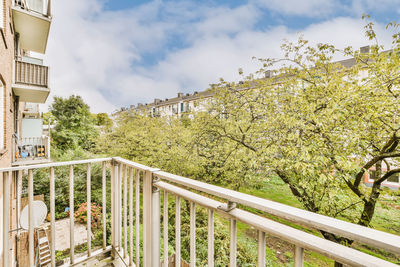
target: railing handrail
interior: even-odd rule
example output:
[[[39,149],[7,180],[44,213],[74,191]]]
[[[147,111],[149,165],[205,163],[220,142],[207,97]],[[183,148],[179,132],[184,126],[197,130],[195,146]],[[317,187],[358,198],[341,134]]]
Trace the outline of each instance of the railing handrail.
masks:
[[[124,207],[126,211],[127,185],[128,173],[130,173],[130,180],[132,184],[133,172],[127,170],[131,168],[144,172],[141,180],[139,173],[136,172],[136,195],[140,192],[140,182],[143,179],[143,250],[145,261],[152,263],[151,256],[159,257],[160,248],[152,245],[159,244],[160,198],[159,189],[164,190],[164,204],[168,192],[176,196],[178,202],[180,197],[204,207],[227,215],[231,221],[231,252],[230,259],[236,259],[236,221],[241,221],[258,229],[260,233],[268,233],[296,245],[296,252],[302,262],[304,249],[309,249],[343,263],[358,266],[396,266],[391,263],[348,247],[329,241],[319,237],[236,207],[230,203],[240,204],[307,226],[342,236],[388,251],[400,254],[400,236],[395,235],[376,230],[275,202],[195,180],[165,172],[148,166],[118,157],[69,161],[5,168],[0,169],[6,179],[10,178],[12,171],[28,170],[29,182],[28,186],[30,203],[33,201],[33,169],[49,168],[51,185],[50,195],[52,208],[54,211],[54,167],[70,166],[70,188],[73,187],[73,165],[87,164],[87,202],[91,202],[90,191],[91,163],[103,163],[103,189],[106,181],[106,163],[111,161],[111,185],[112,199],[111,203],[113,247],[122,249],[122,218],[122,209],[121,196],[124,200]],[[176,226],[180,234],[180,206],[176,205],[178,225]],[[33,235],[29,239],[30,256],[33,256]],[[191,206],[191,228],[195,223],[195,214],[192,219],[192,204]],[[215,197],[223,199],[229,202],[225,203],[212,198]],[[105,202],[105,190],[103,190],[103,207]],[[73,190],[70,190],[70,199],[73,199]],[[124,223],[126,228],[126,213],[124,213]],[[205,192],[208,196],[201,195],[197,192]],[[128,202],[132,203],[132,191]],[[4,180],[7,189],[9,180]],[[91,247],[89,237],[87,247]],[[124,185],[124,194],[122,194],[122,185]],[[92,256],[89,248],[88,257]],[[90,221],[88,220],[88,229],[90,229]],[[195,235],[191,231],[191,239]],[[8,234],[4,230],[3,237]],[[259,252],[259,260],[263,257]],[[136,210],[140,208],[136,203]],[[180,258],[180,249],[177,257]],[[51,218],[53,225],[55,219]],[[130,191],[133,185],[129,185]],[[69,206],[74,207],[73,202]],[[154,186],[159,188],[154,190]],[[29,230],[33,233],[33,228]],[[88,210],[88,219],[90,214]]]
[[[387,250],[400,255],[400,236],[380,231],[359,225],[326,216],[308,211],[283,204],[254,196],[206,183],[162,171],[157,171],[154,175],[161,179],[212,195],[222,198],[235,203],[244,205],[300,224],[322,230],[364,243],[369,245]]]
[[[40,66],[38,67],[48,68],[48,66],[41,64],[37,64],[29,62],[24,61],[21,59],[17,59],[19,58],[15,59],[15,62],[23,64],[31,65]],[[35,59],[34,57],[33,59]]]
[[[235,203],[244,205],[300,224],[342,236],[369,245],[390,251],[400,255],[400,236],[384,232],[338,219],[297,208],[276,202],[221,187],[162,171],[156,171],[155,176],[164,180],[219,197]],[[117,157],[113,160],[144,170],[152,170],[150,167]]]
[[[238,208],[233,209],[230,211],[225,211],[220,208],[226,205],[226,204],[192,192],[165,182],[159,181],[153,184],[161,190],[164,190],[174,195],[177,195],[191,202],[198,204],[203,207],[214,210],[219,213],[242,222],[264,232],[269,233],[286,241],[326,256],[343,264],[348,264],[352,266],[397,266],[386,261],[359,251],[319,237],[272,220],[260,216]]]
[[[41,164],[30,165],[24,166],[20,166],[4,168],[0,168],[0,173],[3,172],[8,172],[26,170],[41,169],[46,168],[57,167],[74,165],[78,165],[92,163],[98,163],[112,161],[112,158],[97,158],[95,159],[78,160],[72,161],[56,162]]]

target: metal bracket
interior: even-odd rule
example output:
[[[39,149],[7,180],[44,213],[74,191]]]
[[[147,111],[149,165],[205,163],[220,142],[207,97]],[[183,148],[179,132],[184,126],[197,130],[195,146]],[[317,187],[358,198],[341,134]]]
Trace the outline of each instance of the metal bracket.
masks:
[[[218,206],[218,209],[222,210],[226,212],[230,212],[232,210],[236,208],[236,203],[234,202],[229,201],[227,202],[229,203]]]

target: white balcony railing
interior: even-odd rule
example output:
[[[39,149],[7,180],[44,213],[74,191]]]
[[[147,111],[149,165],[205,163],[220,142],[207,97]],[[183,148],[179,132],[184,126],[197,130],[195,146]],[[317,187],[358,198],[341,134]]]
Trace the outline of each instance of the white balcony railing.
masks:
[[[112,257],[124,262],[128,266],[158,267],[163,261],[168,266],[168,253],[161,259],[161,239],[163,240],[163,251],[168,252],[168,221],[164,220],[161,227],[161,214],[160,191],[163,191],[163,218],[168,218],[168,196],[174,196],[176,200],[175,226],[176,240],[175,254],[177,259],[181,258],[182,249],[190,250],[190,266],[195,266],[196,252],[196,207],[200,206],[208,209],[208,266],[214,266],[214,259],[219,257],[214,252],[214,214],[219,213],[229,220],[230,234],[230,267],[236,266],[237,231],[237,220],[258,229],[258,266],[265,266],[266,234],[272,235],[295,245],[295,266],[303,266],[304,258],[304,249],[310,250],[330,258],[339,263],[354,266],[398,266],[391,263],[348,247],[324,239],[308,233],[244,210],[235,205],[252,208],[296,223],[342,236],[384,251],[400,254],[400,236],[379,231],[256,197],[165,172],[117,157],[45,164],[0,169],[3,177],[4,198],[3,235],[3,266],[8,267],[9,231],[9,206],[10,200],[9,187],[12,174],[21,177],[27,171],[29,208],[33,202],[34,173],[35,169],[48,169],[50,184],[51,243],[51,266],[55,266],[55,245],[57,241],[55,235],[55,169],[69,166],[70,236],[70,247],[74,248],[74,165],[86,165],[87,188],[86,189],[87,203],[91,203],[91,170],[93,164],[102,164],[102,212],[103,246],[100,251],[92,251],[91,238],[91,210],[87,208],[87,256],[83,258],[75,257],[73,248],[70,254],[70,264],[76,264],[102,252],[111,250]],[[190,248],[181,248],[181,198],[190,203]],[[29,209],[29,251],[30,266],[34,266],[35,254],[33,221],[33,210]],[[111,246],[107,248],[106,207],[107,194],[111,196]],[[107,169],[111,170],[111,178],[107,178]],[[143,238],[142,248],[140,241],[141,234]],[[143,256],[143,262],[140,262],[141,251]],[[110,182],[111,188],[107,188],[107,182]],[[132,254],[134,246],[136,254]],[[179,259],[176,266],[180,266]],[[141,212],[141,202],[143,207]],[[161,238],[161,228],[163,233]]]
[[[48,136],[41,137],[19,138],[13,137],[13,162],[19,162],[23,163],[24,162],[37,160],[48,159],[50,158],[50,141]]]
[[[51,16],[51,0],[14,0],[14,6],[18,7],[24,10],[36,13],[44,16],[49,17]]]

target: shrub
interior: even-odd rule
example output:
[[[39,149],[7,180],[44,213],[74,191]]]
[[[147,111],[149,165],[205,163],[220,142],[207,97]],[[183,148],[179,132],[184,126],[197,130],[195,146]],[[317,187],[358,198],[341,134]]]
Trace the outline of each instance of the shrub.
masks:
[[[100,226],[101,222],[101,215],[102,209],[100,205],[96,203],[92,202],[91,205],[91,224],[92,228],[96,228]],[[77,210],[75,211],[74,216],[76,221],[80,223],[87,223],[87,202],[80,204]]]

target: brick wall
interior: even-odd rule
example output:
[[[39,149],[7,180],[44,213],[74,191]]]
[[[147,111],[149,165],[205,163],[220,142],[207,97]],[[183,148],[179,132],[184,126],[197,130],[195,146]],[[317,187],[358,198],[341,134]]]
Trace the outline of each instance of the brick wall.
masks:
[[[0,149],[0,168],[11,166],[11,154],[12,136],[14,127],[13,114],[12,110],[14,106],[12,94],[12,86],[11,88],[13,69],[12,71],[14,55],[14,33],[12,28],[11,11],[11,0],[0,0],[3,1],[5,14],[4,15],[4,28],[0,34],[0,78],[5,87],[4,94],[4,110],[0,110],[0,116],[4,116],[4,141],[5,147]],[[0,176],[0,205],[3,205],[4,196],[2,195],[3,189],[3,180]],[[15,227],[15,217],[10,216],[10,229]],[[11,216],[13,213],[13,199],[11,198],[9,203]],[[13,236],[9,235],[9,246],[12,250],[14,242],[12,242]],[[10,192],[13,192],[13,181],[15,180],[10,177]],[[0,225],[0,229],[2,229],[3,211],[1,207],[0,211],[1,215]],[[9,255],[10,265],[15,251],[10,251]],[[0,267],[2,267],[2,259],[3,255],[0,255]]]

